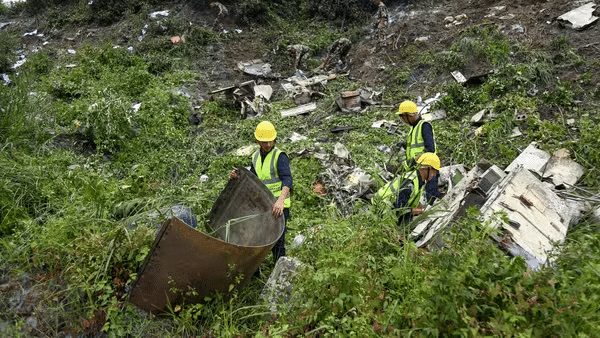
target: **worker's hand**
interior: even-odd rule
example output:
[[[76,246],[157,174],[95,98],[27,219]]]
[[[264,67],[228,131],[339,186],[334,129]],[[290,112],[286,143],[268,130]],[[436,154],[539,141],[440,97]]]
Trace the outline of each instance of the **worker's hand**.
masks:
[[[284,199],[280,197],[277,200],[273,206],[272,211],[273,216],[278,217],[279,217],[283,214],[284,204]]]
[[[420,204],[418,207],[412,209],[412,215],[419,215],[423,213],[424,211],[424,206]]]
[[[233,168],[229,175],[229,180],[237,179],[238,178],[238,174],[237,169]]]

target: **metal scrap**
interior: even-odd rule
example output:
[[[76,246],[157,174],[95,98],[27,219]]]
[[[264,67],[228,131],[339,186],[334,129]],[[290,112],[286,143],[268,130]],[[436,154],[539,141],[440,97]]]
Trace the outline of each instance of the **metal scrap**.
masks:
[[[599,18],[593,15],[596,5],[593,1],[586,4],[568,12],[562,15],[557,18],[558,22],[567,27],[577,30],[582,30],[588,27],[596,21]]]

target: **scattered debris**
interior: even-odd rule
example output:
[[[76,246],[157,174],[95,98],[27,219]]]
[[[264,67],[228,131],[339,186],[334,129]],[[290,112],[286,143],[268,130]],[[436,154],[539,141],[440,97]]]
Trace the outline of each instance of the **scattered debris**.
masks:
[[[138,103],[134,103],[131,108],[132,108],[134,113],[137,113],[138,112],[140,108],[142,103],[140,102],[136,102]]]
[[[291,136],[289,137],[290,141],[291,142],[295,142],[305,140],[307,139],[307,137],[299,134],[296,132],[292,132]]]
[[[23,65],[27,60],[24,55],[19,55],[19,59],[16,63],[11,66],[11,69],[16,69]]]
[[[511,35],[511,34],[515,35],[517,34],[521,34],[525,33],[525,29],[522,25],[518,24],[514,24],[509,27],[509,28],[504,30],[503,33],[507,35]]]
[[[244,168],[238,168],[238,179],[230,180],[215,202],[209,214],[206,226],[207,234],[192,228],[176,217],[163,223],[151,250],[139,271],[130,291],[130,301],[143,310],[157,314],[167,311],[168,307],[184,303],[190,304],[203,302],[206,297],[216,292],[227,294],[234,290],[229,285],[235,285],[238,289],[246,284],[284,231],[284,218],[272,216],[271,209],[275,199],[272,194],[257,177]],[[185,291],[179,293],[175,289]]]
[[[250,156],[260,147],[256,144],[251,145],[242,147],[241,147],[234,151],[234,154],[237,156]]]
[[[72,55],[76,54],[76,50],[72,49],[68,49],[67,52]]]
[[[242,62],[238,62],[237,66],[239,70],[247,74],[261,77],[270,78],[280,78],[280,75],[272,73],[271,64],[264,62],[260,59],[254,59],[254,60]]]
[[[555,151],[545,166],[542,177],[545,178],[550,178],[555,187],[563,186],[566,184],[571,186],[575,184],[584,173],[584,167],[574,161],[570,157],[570,152],[566,149],[562,148]]]
[[[141,34],[138,38],[138,41],[141,42],[145,36],[146,33],[149,26],[148,24],[145,24],[143,28],[141,30]]]
[[[359,113],[365,111],[368,107],[368,105],[375,105],[378,103],[377,99],[381,94],[381,92],[377,92],[369,88],[352,91],[348,91],[342,92],[340,96],[336,99],[336,103],[343,113]]]
[[[317,194],[321,196],[326,196],[327,194],[327,190],[323,184],[319,181],[318,180],[314,182],[312,191]]]
[[[471,123],[476,123],[474,124],[481,123],[483,120],[484,116],[486,112],[486,109],[483,109],[471,117]]]
[[[542,150],[537,148],[537,142],[531,142],[525,150],[521,153],[519,155],[505,170],[506,172],[510,172],[514,171],[517,167],[522,166],[527,169],[535,173],[541,177],[543,175],[544,169],[550,158],[550,155],[546,152]]]
[[[448,166],[440,168],[439,175],[438,184],[441,188],[441,186],[447,186],[448,191],[452,189],[461,179],[467,175],[467,172],[463,164],[456,164],[454,165]]]
[[[429,112],[431,105],[440,100],[446,93],[437,93],[434,97],[426,99],[425,101],[422,101],[422,98],[419,96],[416,101],[417,108],[422,118],[426,121],[438,120],[446,118],[446,111],[442,109],[430,112]]]
[[[350,153],[346,147],[342,144],[338,142],[334,146],[334,155],[340,158],[349,159],[350,159]]]
[[[1,79],[2,77],[3,85],[5,85],[6,86],[11,84],[12,82],[9,78],[8,74],[5,73],[1,73],[3,74],[0,74]]]
[[[297,234],[292,243],[292,247],[296,247],[302,244],[306,240],[306,236],[305,236],[301,234]]]
[[[179,36],[174,36],[170,38],[170,42],[173,44],[177,44],[181,42],[182,42],[182,38]]]
[[[520,129],[519,127],[514,127],[512,131],[512,134],[509,136],[512,138],[522,136],[523,134]]]
[[[203,183],[208,181],[209,179],[209,177],[207,175],[203,174],[202,174],[199,179],[200,182]]]
[[[415,38],[414,42],[416,43],[419,42],[425,42],[429,40],[430,36],[425,36],[421,37]]]
[[[42,33],[38,33],[37,29],[31,32],[27,32],[23,34],[23,37],[28,36],[33,36],[42,37],[45,35]]]
[[[164,10],[162,11],[156,11],[149,14],[149,16],[150,18],[155,19],[159,17],[167,17],[169,16],[169,12],[168,10]]]
[[[467,80],[464,76],[460,71],[454,71],[450,73],[456,81],[461,84],[466,82]]]
[[[299,115],[307,113],[314,111],[317,107],[315,102],[311,102],[313,103],[304,104],[294,108],[286,109],[280,111],[282,117],[287,117]]]
[[[581,6],[558,17],[557,19],[559,23],[572,29],[578,30],[582,30],[586,28],[596,21],[599,18],[593,15],[596,5],[594,2],[590,2]]]
[[[9,21],[11,22],[0,22],[0,30],[1,30],[8,26],[9,25],[16,23],[13,21]]]
[[[284,256],[279,258],[260,295],[270,304],[269,311],[274,312],[281,311],[277,308],[283,304],[285,304],[287,308],[291,306],[292,294],[294,287],[292,283],[293,277],[299,272],[306,267],[305,265],[296,259],[291,257]],[[294,243],[298,240],[298,245],[304,241],[304,236],[299,235],[294,239]]]
[[[468,18],[466,14],[461,14],[454,17],[450,16],[449,16],[444,19],[446,29],[451,27],[460,25],[464,23]]]

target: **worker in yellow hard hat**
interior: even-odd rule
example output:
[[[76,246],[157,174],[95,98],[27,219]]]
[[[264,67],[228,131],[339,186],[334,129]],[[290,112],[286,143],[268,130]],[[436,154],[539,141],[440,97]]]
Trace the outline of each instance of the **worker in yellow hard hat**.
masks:
[[[254,135],[259,148],[252,156],[252,163],[250,171],[256,175],[274,195],[277,199],[272,209],[272,214],[277,217],[283,216],[286,223],[289,218],[289,210],[291,202],[290,195],[292,188],[292,177],[288,155],[275,147],[277,133],[273,124],[268,121],[263,121],[257,125]],[[285,243],[285,238],[286,228],[272,250],[275,263],[282,256],[286,256]],[[229,175],[229,179],[233,179],[237,178],[237,170],[233,169]]]
[[[416,161],[419,156],[424,153],[436,153],[436,143],[433,128],[430,123],[423,120],[418,111],[417,105],[412,101],[402,101],[397,111],[404,123],[408,124],[411,128],[406,137],[405,150],[405,155],[404,170],[408,171],[416,165]],[[428,203],[433,203],[436,198],[439,198],[438,179],[436,177],[428,182],[426,189],[429,200]]]
[[[425,189],[427,183],[434,179],[438,176],[440,168],[440,158],[434,153],[423,153],[418,157],[414,170],[404,172],[404,174],[395,178],[383,187],[373,196],[372,201],[374,205],[379,201],[389,200],[393,202],[394,206],[399,209],[399,214],[398,223],[407,222],[411,220],[413,216],[422,214],[424,210],[424,206],[421,201]]]

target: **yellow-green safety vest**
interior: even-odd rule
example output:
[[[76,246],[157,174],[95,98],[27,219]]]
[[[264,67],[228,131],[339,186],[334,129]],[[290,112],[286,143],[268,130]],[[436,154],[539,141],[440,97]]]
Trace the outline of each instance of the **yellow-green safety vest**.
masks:
[[[388,199],[395,203],[393,198],[397,198],[400,185],[411,179],[413,187],[407,205],[402,207],[404,210],[402,214],[409,212],[410,208],[414,208],[418,207],[422,195],[425,187],[424,183],[422,187],[419,187],[419,181],[416,170],[413,171],[401,176],[396,177],[381,188],[378,191],[371,200],[373,204],[377,198],[384,200]]]
[[[406,160],[409,164],[413,159],[415,159],[425,151],[425,146],[423,137],[422,132],[422,126],[425,121],[421,119],[411,130],[407,135],[406,142]],[[434,138],[434,147],[437,152],[437,146],[435,146],[435,135]],[[433,134],[433,128],[432,131]]]
[[[278,157],[282,153],[278,148],[273,148],[265,157],[263,162],[259,149],[253,154],[253,165],[259,179],[273,194],[277,198],[282,194],[282,182],[278,175],[277,168]],[[284,207],[289,208],[291,204],[291,200],[289,194],[284,201]]]

